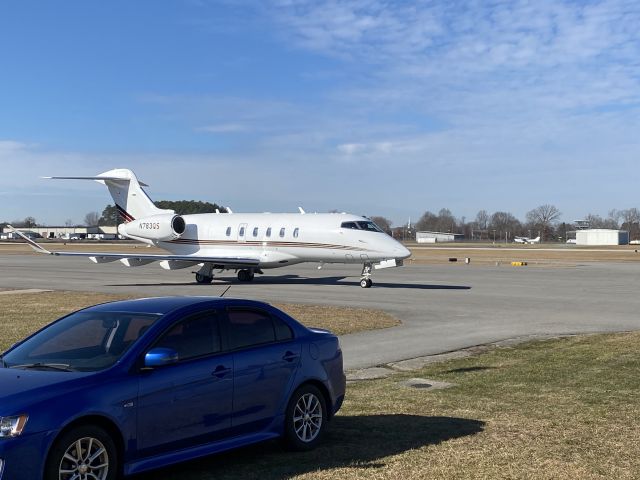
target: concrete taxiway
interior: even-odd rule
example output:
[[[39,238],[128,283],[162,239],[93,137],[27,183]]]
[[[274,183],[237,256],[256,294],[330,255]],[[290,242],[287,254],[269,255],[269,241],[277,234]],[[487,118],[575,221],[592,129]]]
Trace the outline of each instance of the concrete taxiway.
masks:
[[[83,258],[59,258],[30,255],[0,256],[0,288],[30,288],[140,294],[149,296],[166,295],[219,295],[231,284],[227,296],[253,298],[270,302],[325,304],[383,309],[398,317],[404,324],[395,328],[348,335],[341,337],[346,369],[361,368],[518,337],[579,333],[640,330],[640,297],[637,283],[640,278],[640,262],[618,263],[592,263],[568,267],[529,267],[454,265],[419,266],[413,265],[374,272],[374,288],[359,288],[359,268],[355,266],[327,266],[321,271],[310,264],[269,271],[251,283],[238,283],[232,272],[224,272],[210,285],[197,285],[190,270],[167,272],[153,265],[129,269],[119,264],[96,265]]]

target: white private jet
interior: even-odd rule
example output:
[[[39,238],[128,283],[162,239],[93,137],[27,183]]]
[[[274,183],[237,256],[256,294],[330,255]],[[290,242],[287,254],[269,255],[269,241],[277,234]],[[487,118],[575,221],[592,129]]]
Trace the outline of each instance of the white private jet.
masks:
[[[537,238],[520,237],[516,236],[514,239],[515,244],[516,243],[527,244],[536,244],[540,242],[540,236],[536,237]]]
[[[178,215],[174,211],[157,208],[142,188],[134,173],[127,169],[114,169],[92,177],[44,177],[54,179],[93,180],[107,186],[118,211],[125,221],[117,227],[119,234],[166,250],[170,254],[150,254],[49,251],[34,241],[21,235],[36,251],[57,256],[86,256],[96,263],[120,262],[131,268],[159,261],[162,268],[170,270],[200,266],[195,275],[197,283],[212,283],[214,270],[236,270],[239,281],[252,281],[255,273],[263,273],[262,270],[309,262],[327,263],[362,264],[360,287],[369,288],[372,284],[372,270],[400,266],[411,253],[408,249],[385,233],[368,218],[349,214],[306,214],[300,207],[300,213],[243,213]]]

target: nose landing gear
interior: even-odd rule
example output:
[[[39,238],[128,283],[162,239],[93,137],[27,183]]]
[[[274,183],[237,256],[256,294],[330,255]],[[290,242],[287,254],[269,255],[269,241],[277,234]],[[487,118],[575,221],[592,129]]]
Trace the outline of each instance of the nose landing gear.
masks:
[[[361,275],[360,286],[363,288],[370,288],[372,285],[371,274],[372,276],[372,264],[370,263],[364,263]]]

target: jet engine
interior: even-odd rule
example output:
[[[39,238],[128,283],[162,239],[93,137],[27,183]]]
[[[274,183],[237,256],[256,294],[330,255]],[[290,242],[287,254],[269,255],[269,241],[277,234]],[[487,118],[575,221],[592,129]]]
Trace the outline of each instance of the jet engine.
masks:
[[[146,217],[118,225],[118,231],[121,235],[138,239],[157,241],[168,241],[180,238],[185,231],[186,227],[186,223],[180,215],[169,213]]]

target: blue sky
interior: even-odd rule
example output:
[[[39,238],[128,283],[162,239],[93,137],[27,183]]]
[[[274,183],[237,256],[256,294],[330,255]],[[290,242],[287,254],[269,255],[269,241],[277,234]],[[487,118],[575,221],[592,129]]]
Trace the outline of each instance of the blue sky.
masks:
[[[92,175],[114,168],[131,168],[147,184],[153,199],[197,199],[229,205],[236,211],[296,211],[299,204],[309,211],[337,210],[390,217],[396,225],[444,207],[471,220],[479,209],[508,211],[522,219],[527,211],[545,202],[557,205],[567,222],[591,213],[605,216],[610,209],[640,207],[640,4],[634,1],[387,1],[357,0],[327,1],[284,0],[262,1],[83,1],[45,2],[8,0],[0,4],[0,222],[33,216],[41,223],[81,222],[89,211],[101,211],[111,198],[97,183],[42,181],[44,175]]]

